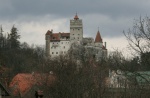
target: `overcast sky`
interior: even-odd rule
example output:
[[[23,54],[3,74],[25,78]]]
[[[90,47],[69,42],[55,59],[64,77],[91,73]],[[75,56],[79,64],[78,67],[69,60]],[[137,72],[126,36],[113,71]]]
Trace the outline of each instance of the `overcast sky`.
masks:
[[[15,24],[15,25],[18,29],[21,36],[21,41],[23,42],[24,41],[30,44],[34,44],[43,45],[45,44],[45,39],[44,37],[47,30],[49,30],[53,29],[54,32],[69,32],[69,21],[74,18],[76,11],[78,14],[79,18],[83,20],[84,32],[84,36],[87,37],[91,37],[95,38],[98,28],[99,26],[99,30],[101,33],[102,38],[103,36],[103,41],[106,41],[108,49],[117,48],[122,48],[126,47],[127,42],[126,42],[124,37],[122,33],[123,30],[127,31],[130,28],[132,28],[133,22],[134,19],[138,19],[140,16],[144,17],[150,15],[150,0],[0,0],[0,24],[3,25],[3,28],[5,32],[10,32],[11,27]]]

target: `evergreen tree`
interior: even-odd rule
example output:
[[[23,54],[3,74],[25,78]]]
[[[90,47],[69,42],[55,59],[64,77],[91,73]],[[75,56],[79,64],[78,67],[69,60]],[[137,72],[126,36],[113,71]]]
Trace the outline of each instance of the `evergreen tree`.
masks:
[[[18,31],[16,27],[14,25],[11,30],[11,32],[9,36],[9,40],[10,48],[15,49],[20,47],[20,40],[19,42],[20,36],[17,31]]]
[[[3,40],[4,42],[3,31],[2,26],[1,24],[0,31],[0,48],[3,48]]]

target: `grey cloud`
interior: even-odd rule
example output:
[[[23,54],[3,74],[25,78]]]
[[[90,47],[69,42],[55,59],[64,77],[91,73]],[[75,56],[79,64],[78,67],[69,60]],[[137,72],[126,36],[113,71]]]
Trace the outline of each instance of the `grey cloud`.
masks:
[[[75,14],[77,10],[79,17],[83,19],[84,31],[85,35],[95,37],[98,27],[100,27],[100,31],[102,36],[105,37],[111,37],[122,36],[122,31],[127,29],[132,26],[132,22],[134,18],[139,18],[141,14],[142,15],[144,16],[146,15],[150,15],[150,10],[149,12],[150,6],[150,1],[148,0],[96,0],[2,0],[0,4],[0,23],[4,23],[4,21],[7,21],[7,23],[11,23],[12,25],[15,23],[21,24],[22,23],[35,22],[38,24],[46,24],[49,22],[61,19],[62,18],[68,19],[68,24],[64,23],[64,25],[69,25],[69,21]],[[69,28],[68,26],[68,30],[69,32]]]
[[[108,15],[115,18],[115,17],[122,16],[128,16],[146,13],[149,13],[146,11],[150,8],[149,6],[150,2],[149,2],[146,0],[142,0],[137,2],[137,0],[112,0],[114,1],[106,0],[5,0],[8,2],[2,1],[6,3],[3,4],[9,4],[5,6],[2,7],[6,9],[7,10],[0,10],[1,16],[6,17],[12,16],[13,17],[17,17],[21,15],[28,15],[41,16],[47,14],[58,15],[62,17],[70,16],[76,12],[76,11],[80,13],[80,14],[99,13]]]

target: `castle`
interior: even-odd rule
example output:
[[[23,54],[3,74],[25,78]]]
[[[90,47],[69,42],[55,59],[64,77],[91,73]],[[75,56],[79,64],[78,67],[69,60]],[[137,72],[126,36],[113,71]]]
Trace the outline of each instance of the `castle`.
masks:
[[[52,56],[50,57],[55,57],[57,56],[66,54],[70,48],[73,43],[81,42],[83,46],[87,48],[88,49],[92,48],[93,49],[94,49],[93,53],[96,58],[102,57],[106,57],[107,56],[106,41],[104,46],[103,44],[103,41],[100,34],[99,29],[96,36],[95,40],[95,42],[93,38],[83,38],[83,26],[82,19],[79,19],[78,15],[76,14],[74,18],[70,20],[70,33],[59,32],[57,33],[53,33],[53,30],[48,30],[45,35],[46,45],[46,54]]]

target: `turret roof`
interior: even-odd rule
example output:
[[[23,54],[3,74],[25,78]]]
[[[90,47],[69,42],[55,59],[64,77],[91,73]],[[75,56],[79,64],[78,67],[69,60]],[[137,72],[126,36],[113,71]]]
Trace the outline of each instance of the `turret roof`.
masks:
[[[99,30],[98,30],[95,40],[95,42],[103,42],[100,34]]]
[[[74,18],[75,20],[79,19],[77,13],[76,14]]]

